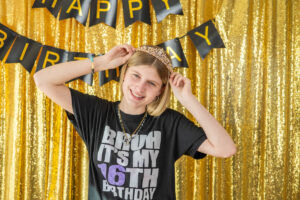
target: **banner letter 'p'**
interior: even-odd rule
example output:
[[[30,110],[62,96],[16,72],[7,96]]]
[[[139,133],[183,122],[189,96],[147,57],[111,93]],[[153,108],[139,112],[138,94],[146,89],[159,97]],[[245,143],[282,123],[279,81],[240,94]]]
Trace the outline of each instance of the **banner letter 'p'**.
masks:
[[[143,4],[141,0],[129,0],[128,3],[129,4],[130,18],[133,18],[133,11],[141,10],[143,6]],[[137,7],[133,7],[133,3],[137,3],[140,5]]]
[[[100,12],[106,12],[110,10],[111,8],[111,3],[109,1],[105,0],[98,0],[97,3],[97,14],[96,18],[99,19],[100,17]],[[103,3],[101,4],[106,4],[107,7],[105,8],[100,8],[100,4]]]

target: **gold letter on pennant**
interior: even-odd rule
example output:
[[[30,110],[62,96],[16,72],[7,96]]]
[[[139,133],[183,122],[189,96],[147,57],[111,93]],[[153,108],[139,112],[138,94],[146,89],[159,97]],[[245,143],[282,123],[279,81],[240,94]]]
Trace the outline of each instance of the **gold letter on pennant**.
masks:
[[[81,7],[80,0],[73,0],[72,4],[70,5],[67,11],[68,14],[72,9],[78,10],[79,11],[79,15],[82,16],[82,11]],[[76,8],[74,5],[76,2],[78,5]]]
[[[141,0],[129,0],[128,2],[129,4],[130,18],[133,18],[133,11],[136,11],[142,9],[142,7],[143,5]],[[135,8],[132,7],[132,5],[134,2],[139,3],[139,6]]]
[[[111,5],[109,1],[105,0],[98,0],[97,3],[97,16],[96,17],[97,19],[100,18],[100,12],[106,12],[110,10],[111,9]],[[103,3],[107,5],[107,8],[103,9],[100,8],[100,4]]]
[[[1,49],[4,45],[4,42],[7,38],[7,33],[1,30],[0,29],[0,33],[3,34],[4,37],[2,38],[0,38],[0,47]]]
[[[29,45],[29,43],[26,43],[21,55],[20,60],[22,61],[26,52]]]
[[[205,29],[205,35],[202,34],[198,32],[195,32],[195,34],[205,39],[205,40],[210,47],[211,43],[209,39],[208,38],[208,26],[206,26]]]
[[[166,49],[167,53],[171,56],[171,59],[176,58],[180,63],[181,61],[181,59],[178,55],[172,48],[168,46]],[[170,51],[172,53],[172,57],[170,53]]]
[[[165,4],[167,10],[171,9],[170,8],[169,5],[168,0],[162,0]]]
[[[57,0],[54,0],[51,6],[53,8],[54,8],[57,2]],[[43,5],[44,4],[46,0],[42,0]]]
[[[55,53],[56,52],[47,51],[46,54],[43,65],[43,68],[45,68],[47,62],[49,62],[53,65],[57,62],[58,62],[60,58],[59,54]],[[49,56],[50,54],[56,56],[56,59],[54,60],[49,59]]]

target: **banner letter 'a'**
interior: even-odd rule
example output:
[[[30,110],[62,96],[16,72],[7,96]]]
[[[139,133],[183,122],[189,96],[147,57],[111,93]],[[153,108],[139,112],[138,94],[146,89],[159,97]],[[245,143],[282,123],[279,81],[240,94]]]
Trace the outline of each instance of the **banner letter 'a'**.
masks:
[[[124,15],[125,27],[126,27],[132,24],[137,21],[140,21],[146,23],[150,25],[151,24],[149,6],[149,1],[147,0],[123,0],[123,11]]]
[[[36,59],[41,48],[42,44],[29,39],[22,36],[18,36],[15,41],[9,54],[7,58],[6,63],[21,63],[26,70],[30,73],[31,72],[34,65]]]
[[[59,20],[60,19],[61,20],[73,17],[74,18],[79,22],[84,25],[86,25],[87,18],[91,0],[65,0],[63,4],[62,3],[62,7]]]
[[[188,64],[185,56],[180,42],[178,38],[177,38],[170,40],[158,45],[159,46],[165,49],[165,50],[169,55],[171,59],[173,68],[174,67],[184,67],[188,68]]]
[[[197,49],[202,59],[204,59],[209,52],[212,48],[225,48],[225,46],[219,34],[212,21],[211,20],[188,32],[188,33],[193,43]]]

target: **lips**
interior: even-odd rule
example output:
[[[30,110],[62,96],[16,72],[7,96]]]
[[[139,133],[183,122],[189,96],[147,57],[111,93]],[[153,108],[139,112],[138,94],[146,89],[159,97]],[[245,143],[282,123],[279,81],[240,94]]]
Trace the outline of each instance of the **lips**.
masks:
[[[135,94],[130,88],[130,91],[131,95],[135,98],[133,99],[141,100],[145,97],[143,96],[142,96]]]

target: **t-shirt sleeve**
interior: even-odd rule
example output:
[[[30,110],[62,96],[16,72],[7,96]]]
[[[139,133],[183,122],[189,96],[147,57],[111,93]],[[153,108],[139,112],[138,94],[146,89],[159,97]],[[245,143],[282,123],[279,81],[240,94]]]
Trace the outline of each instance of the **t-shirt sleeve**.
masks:
[[[192,157],[196,159],[200,159],[205,157],[206,155],[205,153],[199,152],[197,151],[199,147],[207,138],[207,137],[204,131],[201,127],[196,126],[195,124],[180,113],[178,113],[177,120],[174,120],[177,122],[176,127],[177,125],[176,132],[177,153],[176,157],[177,155],[178,159],[182,154],[187,155]]]
[[[73,114],[67,111],[66,111],[68,119],[69,119],[85,143],[88,148],[91,142],[95,136],[95,134],[99,133],[99,126],[102,122],[104,113],[106,113],[107,107],[107,101],[99,98],[95,96],[82,93],[76,90],[70,88],[72,102]]]

